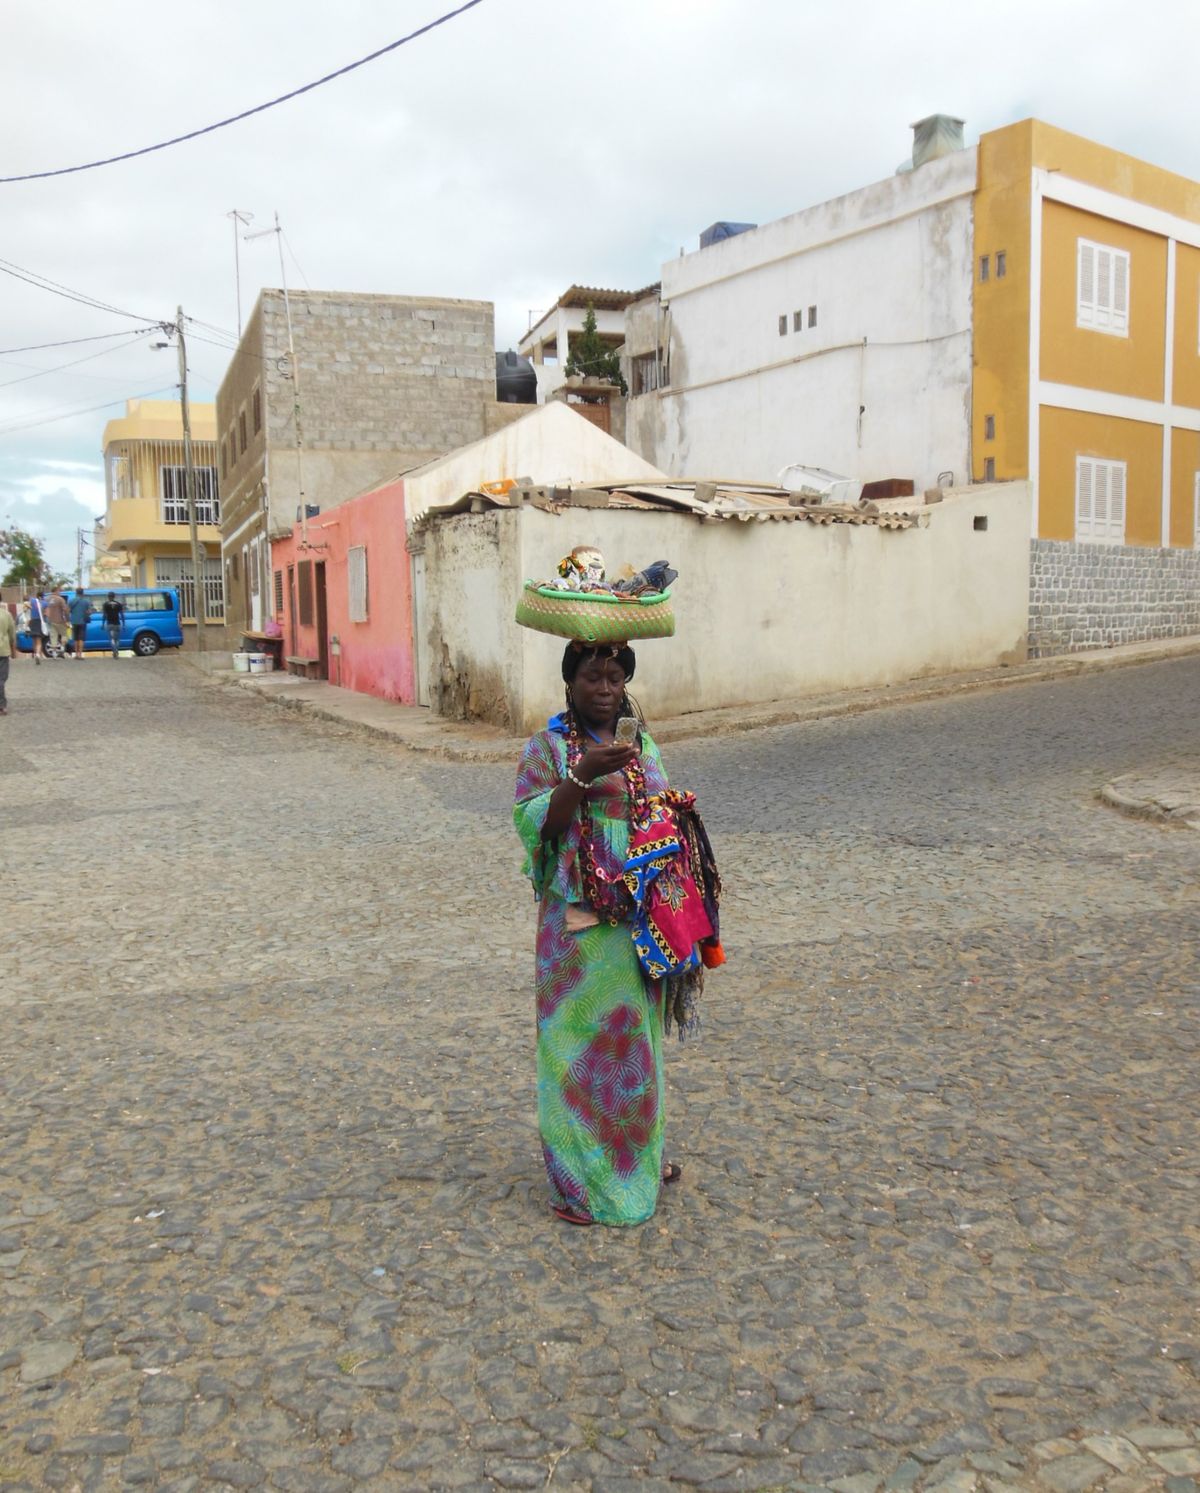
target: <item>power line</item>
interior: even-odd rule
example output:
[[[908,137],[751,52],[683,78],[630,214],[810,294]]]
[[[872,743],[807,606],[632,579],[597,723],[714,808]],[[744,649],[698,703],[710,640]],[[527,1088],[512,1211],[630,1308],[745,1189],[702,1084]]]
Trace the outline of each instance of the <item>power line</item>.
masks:
[[[122,331],[41,344],[30,345],[5,349],[0,349],[0,356],[34,350],[43,350],[92,342],[98,340],[108,340],[129,335],[126,329]]]
[[[483,0],[467,0],[464,4],[397,40],[347,65],[280,96],[207,126],[146,147],[70,167],[0,178],[0,185],[72,174],[143,156],[210,133],[275,107],[349,73],[436,29],[479,4]]]
[[[126,341],[115,346],[93,352],[67,363],[25,374],[20,377],[0,383],[0,389],[28,381],[77,366],[82,363],[104,356],[131,346],[141,338],[145,337],[153,329],[147,328],[133,333]]]
[[[175,383],[138,394],[126,396],[88,407],[70,409],[23,424],[7,425],[0,429],[0,438],[6,435],[14,434],[43,425],[80,415],[91,413],[125,403],[130,400],[149,398],[157,394],[172,392],[178,387]]]
[[[155,326],[160,324],[159,319],[139,315],[111,305],[81,292],[75,291],[46,277],[0,258],[0,271],[35,287],[66,298],[88,307],[136,320]]]

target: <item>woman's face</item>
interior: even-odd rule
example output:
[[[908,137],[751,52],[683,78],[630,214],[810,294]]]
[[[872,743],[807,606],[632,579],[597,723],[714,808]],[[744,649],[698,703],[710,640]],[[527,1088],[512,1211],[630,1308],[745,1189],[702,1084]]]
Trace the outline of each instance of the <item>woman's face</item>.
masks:
[[[572,684],[573,700],[582,718],[591,725],[608,726],[615,720],[624,692],[626,676],[619,662],[613,658],[593,659],[585,660],[577,671]]]

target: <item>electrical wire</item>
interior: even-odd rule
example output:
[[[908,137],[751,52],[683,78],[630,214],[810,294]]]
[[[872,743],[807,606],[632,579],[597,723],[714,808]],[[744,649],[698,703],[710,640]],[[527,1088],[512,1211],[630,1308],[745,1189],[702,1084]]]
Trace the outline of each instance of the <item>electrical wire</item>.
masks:
[[[75,367],[82,363],[93,360],[134,345],[138,341],[151,333],[151,328],[137,330],[123,342],[111,347],[92,352],[82,357],[55,367],[41,369],[1,383],[0,389]]]
[[[403,37],[347,65],[280,96],[207,126],[149,146],[74,166],[0,178],[0,185],[60,176],[93,169],[146,155],[205,135],[275,107],[349,73],[436,29],[478,5],[483,0],[468,0],[463,4]]]
[[[283,242],[304,284],[306,289],[311,289],[308,280],[286,233],[281,226],[280,231]]]
[[[129,335],[127,329],[122,331],[41,344],[30,345],[5,349],[0,349],[0,357],[10,354],[36,350],[43,350],[92,342],[98,340],[108,340]]]
[[[143,316],[124,310],[53,281],[46,277],[0,258],[0,271],[35,287],[66,298],[88,307],[143,322],[151,326],[161,325],[161,319]]]
[[[80,415],[92,413],[126,403],[130,400],[150,398],[155,395],[174,391],[178,388],[178,384],[170,384],[142,393],[126,396],[88,407],[68,409],[46,417],[20,424],[7,423],[0,428],[0,438]]]

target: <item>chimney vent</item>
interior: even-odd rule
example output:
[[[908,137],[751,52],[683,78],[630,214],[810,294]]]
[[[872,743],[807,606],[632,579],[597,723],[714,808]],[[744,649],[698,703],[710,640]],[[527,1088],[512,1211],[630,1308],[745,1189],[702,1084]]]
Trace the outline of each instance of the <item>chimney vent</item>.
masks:
[[[964,120],[947,114],[933,114],[918,121],[911,126],[914,138],[912,161],[913,169],[964,148]]]

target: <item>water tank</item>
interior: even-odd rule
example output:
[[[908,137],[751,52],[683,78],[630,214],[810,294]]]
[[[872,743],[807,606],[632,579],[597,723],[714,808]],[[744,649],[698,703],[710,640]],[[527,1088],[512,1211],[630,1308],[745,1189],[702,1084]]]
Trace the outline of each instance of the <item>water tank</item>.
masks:
[[[751,223],[747,223],[727,221],[718,221],[701,232],[699,241],[701,250],[716,243],[754,229],[758,225]]]
[[[537,380],[534,368],[530,361],[510,349],[496,355],[496,396],[498,402],[533,405],[537,403]]]

